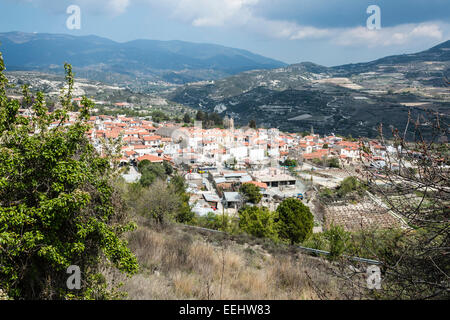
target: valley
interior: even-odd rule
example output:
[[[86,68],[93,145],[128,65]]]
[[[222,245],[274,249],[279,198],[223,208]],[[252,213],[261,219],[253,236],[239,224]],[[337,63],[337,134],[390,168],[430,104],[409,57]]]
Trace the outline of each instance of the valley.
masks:
[[[450,108],[450,93],[448,80],[450,72],[450,40],[427,51],[413,55],[388,57],[371,63],[350,65],[329,68],[309,63],[303,63],[273,70],[251,71],[207,84],[189,84],[178,88],[168,95],[171,100],[186,104],[196,109],[215,111],[225,116],[233,117],[238,124],[245,125],[251,120],[255,120],[260,127],[275,127],[285,131],[296,132],[309,131],[312,126],[317,133],[374,137],[378,136],[378,127],[381,122],[388,128],[393,127],[405,130],[409,111],[413,119],[418,119],[428,111],[438,111],[442,117],[448,118]]]

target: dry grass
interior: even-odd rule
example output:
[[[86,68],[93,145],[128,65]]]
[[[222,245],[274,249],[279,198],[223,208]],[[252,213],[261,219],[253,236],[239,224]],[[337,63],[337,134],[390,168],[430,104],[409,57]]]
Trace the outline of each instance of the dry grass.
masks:
[[[284,252],[279,255],[271,255],[260,246],[244,246],[230,240],[214,241],[194,232],[190,232],[176,227],[160,230],[142,226],[129,236],[130,247],[137,256],[141,269],[139,274],[126,280],[122,289],[128,293],[128,298],[133,300],[144,299],[168,300],[175,299],[197,299],[201,300],[216,299],[258,300],[275,299],[317,299],[316,289],[327,291],[332,298],[340,298],[338,287],[333,279],[324,271],[326,262],[312,257]],[[314,282],[314,288],[311,286],[306,271]]]

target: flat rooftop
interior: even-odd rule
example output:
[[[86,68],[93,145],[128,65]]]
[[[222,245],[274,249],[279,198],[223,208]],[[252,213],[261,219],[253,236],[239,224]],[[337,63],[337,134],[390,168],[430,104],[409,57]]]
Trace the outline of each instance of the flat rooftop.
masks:
[[[254,177],[263,182],[270,182],[289,181],[296,181],[296,178],[292,176],[285,174],[278,174],[276,175],[254,175],[256,176]]]

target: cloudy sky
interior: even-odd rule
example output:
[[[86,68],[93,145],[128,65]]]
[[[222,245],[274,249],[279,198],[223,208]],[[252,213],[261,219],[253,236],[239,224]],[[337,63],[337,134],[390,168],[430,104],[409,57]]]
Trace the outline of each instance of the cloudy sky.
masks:
[[[328,66],[373,60],[387,55],[417,52],[450,39],[450,0],[444,0],[94,0],[0,0],[0,32],[17,31],[47,33],[64,33],[76,35],[96,35],[122,42],[138,39],[176,40],[213,43],[244,49],[289,63],[309,61]],[[81,9],[81,30],[70,30],[65,26],[68,15],[66,11],[69,5],[78,5]],[[377,5],[381,10],[381,29],[371,31],[367,27],[367,19],[372,15],[366,11],[370,5]]]

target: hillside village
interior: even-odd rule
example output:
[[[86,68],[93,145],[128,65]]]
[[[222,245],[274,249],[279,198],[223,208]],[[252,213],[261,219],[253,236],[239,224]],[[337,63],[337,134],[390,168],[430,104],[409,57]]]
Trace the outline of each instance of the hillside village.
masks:
[[[306,313],[304,300],[381,301],[450,300],[450,1],[333,1],[195,0],[145,1],[136,0],[0,1],[0,59],[0,304],[17,311],[17,303],[29,301],[103,301],[140,300],[147,313],[160,311],[169,319],[257,318],[282,319],[284,314]],[[322,315],[323,311],[311,303],[313,313]]]
[[[274,128],[269,129],[244,127],[236,130],[232,119],[226,118],[224,122],[225,128],[204,129],[201,122],[197,122],[192,126],[184,126],[171,122],[156,123],[142,118],[133,118],[122,115],[116,116],[99,115],[90,117],[89,123],[92,127],[88,134],[94,146],[101,155],[109,151],[104,148],[120,146],[118,158],[124,170],[123,177],[128,183],[138,182],[141,176],[137,167],[140,162],[147,160],[152,163],[170,163],[187,181],[191,210],[201,217],[211,213],[222,214],[237,217],[239,209],[246,204],[239,191],[242,184],[250,183],[258,186],[263,196],[260,205],[274,211],[285,198],[297,198],[309,206],[315,217],[315,232],[321,232],[329,223],[337,222],[350,231],[356,227],[376,225],[387,226],[402,222],[386,210],[380,202],[372,196],[361,203],[331,206],[322,209],[316,200],[321,189],[337,187],[346,177],[357,176],[362,165],[361,161],[367,161],[375,170],[386,165],[385,159],[387,152],[395,152],[395,148],[382,146],[377,140],[369,140],[371,154],[361,153],[360,142],[333,135],[323,136],[312,133],[295,134],[282,132]],[[67,126],[75,120],[78,113],[71,113]]]

